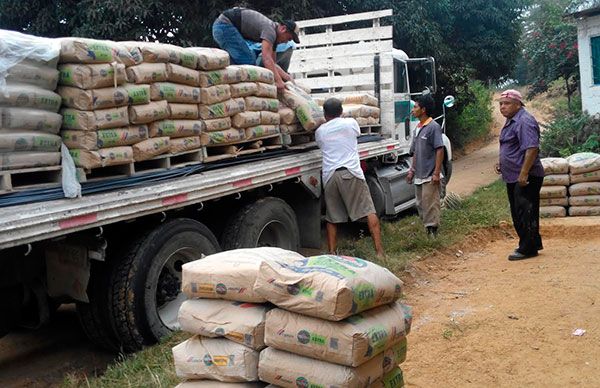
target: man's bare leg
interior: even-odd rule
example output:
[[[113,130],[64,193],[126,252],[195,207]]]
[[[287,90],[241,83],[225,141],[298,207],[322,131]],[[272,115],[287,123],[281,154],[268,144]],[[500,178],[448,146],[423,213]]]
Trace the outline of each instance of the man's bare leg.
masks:
[[[381,257],[385,255],[382,244],[381,237],[381,231],[379,219],[376,214],[372,213],[367,216],[368,226],[371,235],[373,239],[377,255]]]
[[[327,238],[329,253],[332,254],[336,254],[337,242],[337,228],[336,224],[327,222],[326,226],[327,234]]]

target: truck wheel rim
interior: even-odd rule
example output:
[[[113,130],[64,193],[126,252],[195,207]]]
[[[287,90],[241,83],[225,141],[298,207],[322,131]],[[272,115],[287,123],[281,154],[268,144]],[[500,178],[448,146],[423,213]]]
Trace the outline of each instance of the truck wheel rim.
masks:
[[[276,221],[270,221],[262,228],[258,236],[255,246],[258,247],[277,247],[285,249],[293,249],[293,245],[290,233],[283,223]]]

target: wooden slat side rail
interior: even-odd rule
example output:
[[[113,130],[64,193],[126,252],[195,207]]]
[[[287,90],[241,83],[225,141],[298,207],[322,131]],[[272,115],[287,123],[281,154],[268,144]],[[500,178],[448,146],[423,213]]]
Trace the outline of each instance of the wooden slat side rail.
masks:
[[[304,20],[296,22],[299,28],[315,27],[316,26],[332,25],[351,22],[363,20],[367,20],[376,19],[393,15],[393,10],[391,9],[384,10],[360,13],[349,15],[343,15],[325,18],[321,18]]]
[[[337,45],[345,43],[349,43],[363,41],[372,41],[389,39],[393,38],[393,26],[385,26],[383,27],[376,27],[339,31],[330,31],[323,33],[307,34],[302,37],[297,47],[299,48],[326,45]]]

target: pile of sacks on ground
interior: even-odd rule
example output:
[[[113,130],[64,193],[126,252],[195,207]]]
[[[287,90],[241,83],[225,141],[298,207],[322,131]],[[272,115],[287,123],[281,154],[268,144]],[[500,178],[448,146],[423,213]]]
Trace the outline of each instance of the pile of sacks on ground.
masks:
[[[545,173],[543,185],[540,194],[540,217],[564,217],[568,214],[570,216],[595,216],[600,215],[600,154],[586,153],[573,154],[567,158],[546,158],[541,160]]]
[[[342,102],[343,110],[342,117],[351,117],[355,119],[361,127],[364,126],[379,125],[380,121],[380,108],[378,108],[378,102],[377,98],[367,93],[357,93],[334,96],[333,97],[338,99]],[[322,106],[326,98],[316,98],[318,104]]]
[[[60,96],[54,93],[58,79],[57,65],[60,47],[57,41],[8,31],[0,30],[1,51],[0,62],[0,170],[9,170],[60,165],[61,159],[61,139],[58,134],[63,119],[58,113],[61,101]]]
[[[406,359],[406,336],[409,332],[412,318],[410,308],[398,302],[401,292],[401,281],[386,269],[362,259],[328,255],[309,257],[277,248],[256,248],[229,251],[215,254],[183,266],[182,290],[189,299],[183,303],[179,312],[180,329],[195,335],[172,349],[177,376],[185,380],[179,387],[222,386],[214,381],[245,387],[268,383],[275,387],[403,387],[402,371],[397,366]]]

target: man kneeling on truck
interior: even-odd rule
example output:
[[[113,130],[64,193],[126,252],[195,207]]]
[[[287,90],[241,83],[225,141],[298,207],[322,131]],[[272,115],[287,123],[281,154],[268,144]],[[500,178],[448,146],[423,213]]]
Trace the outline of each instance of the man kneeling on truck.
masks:
[[[374,241],[375,248],[378,256],[384,255],[381,239],[380,223],[360,164],[357,139],[360,134],[360,129],[356,120],[352,118],[344,118],[340,117],[343,111],[341,100],[330,98],[322,105],[326,121],[317,130],[315,136],[316,141],[322,152],[322,172],[325,196],[328,249],[331,254],[336,254],[337,236],[337,223],[345,223],[349,219],[356,221],[366,217],[371,235]]]

